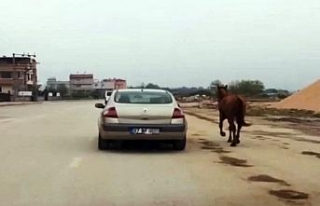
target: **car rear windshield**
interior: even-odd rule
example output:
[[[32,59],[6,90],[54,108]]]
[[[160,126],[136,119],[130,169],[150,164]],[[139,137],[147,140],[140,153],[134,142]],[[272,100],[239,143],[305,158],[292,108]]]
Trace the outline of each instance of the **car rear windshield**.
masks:
[[[172,98],[170,94],[165,92],[146,92],[148,91],[135,92],[129,91],[131,92],[117,92],[115,96],[115,102],[119,103],[143,104],[169,104],[173,102]]]

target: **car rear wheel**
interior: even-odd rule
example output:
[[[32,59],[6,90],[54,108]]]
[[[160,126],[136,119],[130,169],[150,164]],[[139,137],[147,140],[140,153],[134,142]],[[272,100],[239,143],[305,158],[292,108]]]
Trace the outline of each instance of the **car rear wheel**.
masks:
[[[177,150],[181,151],[185,149],[186,145],[186,136],[181,140],[176,140],[173,142],[173,146],[175,150]]]
[[[103,140],[100,135],[99,133],[98,144],[99,151],[100,150],[106,150],[110,148],[110,142],[107,140]]]

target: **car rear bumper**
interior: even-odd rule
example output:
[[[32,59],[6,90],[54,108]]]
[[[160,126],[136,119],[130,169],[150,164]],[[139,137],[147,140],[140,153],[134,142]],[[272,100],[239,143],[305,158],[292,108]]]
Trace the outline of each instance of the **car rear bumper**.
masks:
[[[100,134],[102,139],[115,140],[177,140],[185,138],[187,130],[187,126],[185,125],[151,125],[147,124],[145,125],[141,125],[113,124],[102,124],[104,125],[100,125]],[[160,134],[131,134],[130,131],[131,128],[157,128],[160,130]]]

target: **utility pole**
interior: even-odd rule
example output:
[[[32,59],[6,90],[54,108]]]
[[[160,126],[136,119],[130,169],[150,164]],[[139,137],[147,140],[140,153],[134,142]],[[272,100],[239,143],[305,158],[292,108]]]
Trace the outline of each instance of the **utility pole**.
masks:
[[[35,59],[36,55],[35,54],[33,55],[29,55],[28,53],[28,56],[30,60],[30,65],[31,65],[29,69],[32,71],[32,77],[34,78],[31,78],[33,84],[32,93],[32,99],[33,101],[37,101],[38,96],[37,79],[37,73],[36,68],[37,67],[33,68],[33,64],[35,63],[35,64],[38,62],[34,62],[33,63],[33,59],[30,57],[34,57]]]
[[[13,74],[12,72],[13,78],[13,99],[11,99],[15,102],[16,101],[17,93],[17,83],[16,70],[15,55],[15,53],[13,53],[13,57],[12,61],[13,59],[12,65],[13,63]]]

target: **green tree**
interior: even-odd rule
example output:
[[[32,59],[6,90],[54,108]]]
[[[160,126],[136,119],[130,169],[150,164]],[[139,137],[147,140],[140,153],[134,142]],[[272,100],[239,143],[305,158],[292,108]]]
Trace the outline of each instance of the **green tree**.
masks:
[[[48,85],[50,86],[46,86],[46,90],[49,92],[53,93],[56,92],[56,88],[52,85]]]
[[[210,87],[217,87],[215,86],[220,85],[223,83],[219,80],[215,80],[211,82]]]
[[[265,89],[264,93],[278,93],[278,90],[274,88],[267,88],[269,89]]]
[[[230,83],[228,87],[230,92],[233,93],[245,95],[249,96],[253,96],[262,94],[265,88],[263,82],[262,82],[258,80],[243,80],[239,81],[234,81]]]
[[[278,90],[278,92],[277,97],[281,99],[288,98],[286,97],[290,96],[290,92],[287,90]]]
[[[160,89],[160,86],[156,85],[158,84],[148,83],[145,88],[152,89]]]
[[[64,84],[59,84],[57,87],[57,92],[61,93],[60,94],[60,96],[64,97],[65,96],[68,94],[68,89],[66,85]]]
[[[211,82],[209,88],[208,88],[214,96],[215,93],[216,95],[217,86],[222,84],[223,83],[219,80],[215,80]]]

